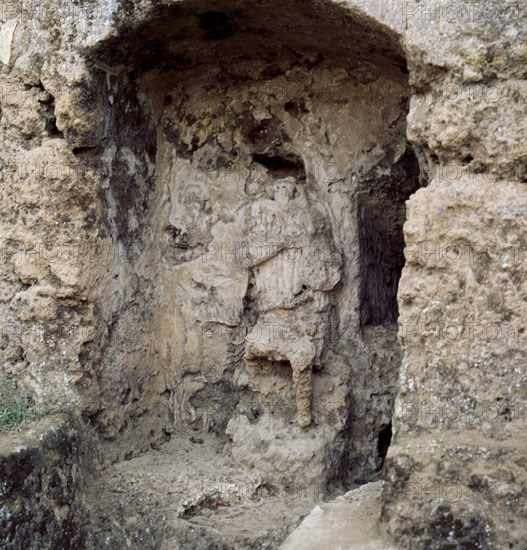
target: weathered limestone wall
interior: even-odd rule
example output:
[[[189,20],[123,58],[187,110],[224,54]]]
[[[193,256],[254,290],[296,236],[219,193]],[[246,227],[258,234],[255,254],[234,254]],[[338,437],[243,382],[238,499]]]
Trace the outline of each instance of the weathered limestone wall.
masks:
[[[54,416],[33,423],[28,429],[19,434],[0,437],[0,473],[2,481],[0,499],[1,520],[0,518],[1,547],[7,549],[76,548],[83,542],[83,530],[80,511],[78,448],[77,436],[69,424],[68,420],[60,416]]]
[[[526,146],[527,130],[525,115],[527,95],[525,4],[520,2],[474,3],[458,11],[447,2],[426,3],[408,19],[405,42],[414,93],[411,100],[408,135],[427,157],[430,186],[420,190],[409,200],[405,228],[406,262],[399,288],[399,335],[403,350],[401,385],[396,405],[394,445],[389,450],[383,519],[403,547],[443,548],[449,543],[453,547],[520,548],[524,545],[525,453],[525,333],[526,316],[524,291]]]
[[[388,270],[384,281],[375,267],[387,247],[398,251],[401,236],[391,230],[406,216],[402,203],[416,188],[417,166],[405,138],[406,96],[411,95],[407,131],[419,158],[423,188],[410,199],[405,229],[406,263],[399,289],[399,338],[403,348],[401,385],[386,476],[384,516],[391,534],[407,545],[440,547],[445,538],[501,547],[521,541],[520,519],[523,476],[523,388],[523,223],[526,165],[526,8],[523,2],[362,1],[298,3],[252,2],[123,2],[115,0],[76,4],[55,1],[15,2],[2,6],[0,34],[1,234],[1,356],[5,371],[49,407],[72,410],[84,420],[86,449],[105,463],[145,450],[181,430],[228,430],[234,445],[229,451],[250,466],[256,459],[247,442],[269,461],[277,451],[260,426],[274,394],[287,397],[270,431],[294,442],[306,435],[294,421],[295,404],[291,368],[276,349],[264,352],[276,365],[256,374],[245,351],[228,345],[264,320],[262,296],[248,291],[256,268],[217,260],[218,244],[241,240],[254,229],[243,223],[243,211],[266,198],[268,185],[292,176],[306,204],[321,204],[329,220],[319,234],[341,257],[340,280],[317,291],[331,295],[327,312],[332,329],[314,374],[314,421],[313,476],[323,470],[336,480],[365,481],[381,465],[378,432],[388,433],[400,352],[392,337],[397,310],[388,291],[384,318],[378,296],[396,286],[399,254],[384,257]],[[468,487],[468,496],[456,500],[436,491],[438,486]],[[492,496],[505,483],[510,499]],[[328,455],[317,453],[322,443],[330,441]],[[383,214],[387,202],[399,205]],[[469,431],[459,418],[471,418]],[[207,165],[213,157],[226,165]],[[311,104],[301,103],[308,90]]]
[[[151,10],[146,3],[132,13],[119,6],[97,6],[86,18],[79,7],[48,4],[20,12],[5,74],[17,93],[5,97],[3,128],[12,151],[5,147],[6,165],[13,165],[5,209],[12,208],[11,192],[28,222],[5,215],[5,307],[12,334],[6,334],[5,356],[9,373],[47,402],[79,413],[104,463],[140,452],[178,432],[210,431],[230,437],[232,455],[241,462],[262,468],[271,482],[283,483],[298,476],[303,483],[368,480],[380,468],[386,451],[399,362],[395,335],[397,278],[402,265],[404,201],[418,186],[417,163],[404,135],[408,90],[402,51],[393,36],[371,20],[357,14],[353,20],[338,6],[292,3],[281,7],[279,19],[271,2],[249,2],[240,11],[226,2],[178,2]],[[30,159],[39,167],[31,187],[27,188],[25,166]],[[332,32],[342,37],[342,48],[335,50]],[[297,33],[290,33],[290,20],[296,20]],[[114,13],[113,27],[103,27]]]

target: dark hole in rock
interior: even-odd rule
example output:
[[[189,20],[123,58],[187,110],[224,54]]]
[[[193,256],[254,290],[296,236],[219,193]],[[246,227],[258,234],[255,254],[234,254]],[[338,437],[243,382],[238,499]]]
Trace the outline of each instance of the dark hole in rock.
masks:
[[[320,9],[324,3],[294,1],[281,4],[258,2],[244,10],[242,3],[214,2],[182,2],[132,32],[110,40],[94,54],[104,65],[117,66],[125,61],[133,70],[110,77],[99,75],[99,86],[112,96],[107,132],[112,148],[109,184],[100,201],[104,227],[125,261],[116,262],[120,281],[128,281],[122,302],[101,300],[102,319],[123,318],[134,308],[129,333],[109,330],[100,343],[101,353],[85,357],[103,372],[112,372],[111,380],[101,380],[105,414],[86,420],[111,441],[112,455],[121,458],[146,447],[143,441],[168,434],[203,439],[205,450],[212,435],[221,452],[262,473],[262,483],[286,489],[290,484],[321,486],[321,493],[374,479],[390,445],[392,412],[400,365],[397,344],[397,286],[403,263],[404,202],[419,187],[419,167],[405,136],[409,86],[399,68],[406,63],[395,39],[344,16],[339,8]],[[308,369],[295,364],[297,379],[311,375],[311,418],[300,420],[291,359],[308,355]],[[113,395],[123,380],[132,390],[125,409],[115,407]],[[303,250],[292,263],[291,250]],[[293,33],[289,22],[294,15],[296,26]],[[338,49],[333,36],[342,36]]]
[[[392,422],[390,421],[387,426],[380,431],[378,435],[378,442],[377,444],[378,456],[381,460],[381,468],[387,454],[392,438]]]
[[[211,40],[218,40],[228,38],[234,34],[234,29],[231,25],[228,17],[224,12],[214,11],[208,11],[198,16],[201,28],[206,31],[204,38]]]
[[[255,154],[253,157],[254,161],[264,166],[274,177],[281,178],[292,176],[301,179],[306,177],[303,162],[299,157],[290,156],[286,156]]]
[[[403,225],[406,218],[405,202],[420,186],[418,162],[412,151],[408,150],[394,166],[391,176],[379,178],[375,175],[369,176],[361,183],[359,197],[361,283],[360,287],[361,301],[361,325],[385,325],[397,322],[398,314],[397,289],[404,262],[404,248]]]

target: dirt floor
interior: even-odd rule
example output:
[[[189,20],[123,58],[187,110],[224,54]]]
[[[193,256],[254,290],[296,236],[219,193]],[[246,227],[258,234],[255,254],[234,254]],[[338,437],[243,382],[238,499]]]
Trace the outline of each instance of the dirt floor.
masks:
[[[278,548],[288,535],[315,506],[321,497],[316,488],[290,487],[279,489],[263,486],[258,472],[240,468],[229,459],[222,456],[224,441],[200,435],[199,438],[175,438],[159,449],[130,460],[117,463],[103,472],[90,486],[86,498],[89,527],[87,548],[155,548],[159,550],[191,549]]]

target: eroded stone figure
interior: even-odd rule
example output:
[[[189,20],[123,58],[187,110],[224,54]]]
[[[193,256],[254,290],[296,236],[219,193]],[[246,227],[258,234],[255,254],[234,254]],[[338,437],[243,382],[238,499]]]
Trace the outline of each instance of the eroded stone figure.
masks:
[[[330,298],[329,293],[339,282],[341,275],[341,257],[334,242],[329,215],[323,204],[308,196],[304,185],[291,177],[276,181],[269,186],[268,198],[254,202],[246,214],[247,234],[241,248],[242,263],[253,271],[256,289],[256,299],[259,316],[256,324],[246,338],[246,360],[250,362],[262,358],[272,361],[288,361],[292,369],[293,383],[296,396],[297,422],[302,428],[311,424],[312,392],[312,367],[319,364],[329,329]]]
[[[164,210],[159,222],[164,232],[164,259],[161,283],[159,289],[161,306],[159,330],[159,357],[164,370],[164,386],[170,397],[168,403],[175,433],[196,430],[196,423],[200,423],[202,431],[209,431],[214,423],[214,403],[196,404],[196,396],[225,377],[225,371],[231,368],[243,351],[243,342],[238,338],[235,343],[228,337],[230,328],[241,326],[243,314],[243,297],[246,293],[248,274],[233,255],[222,253],[221,243],[239,240],[239,222],[229,220],[235,217],[242,205],[243,196],[218,180],[208,179],[187,161],[178,158],[169,149],[164,173],[160,175],[166,186]],[[211,251],[205,252],[204,243],[211,241]],[[228,217],[229,222],[223,221],[222,216]]]

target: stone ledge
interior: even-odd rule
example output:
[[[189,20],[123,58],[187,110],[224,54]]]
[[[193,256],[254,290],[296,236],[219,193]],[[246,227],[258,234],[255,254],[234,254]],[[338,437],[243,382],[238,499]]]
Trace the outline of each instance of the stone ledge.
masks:
[[[292,534],[286,540],[280,550],[317,550],[321,548],[328,550],[398,550],[386,541],[379,523],[380,500],[383,482],[379,481],[367,484],[349,492],[331,502],[317,505]]]

